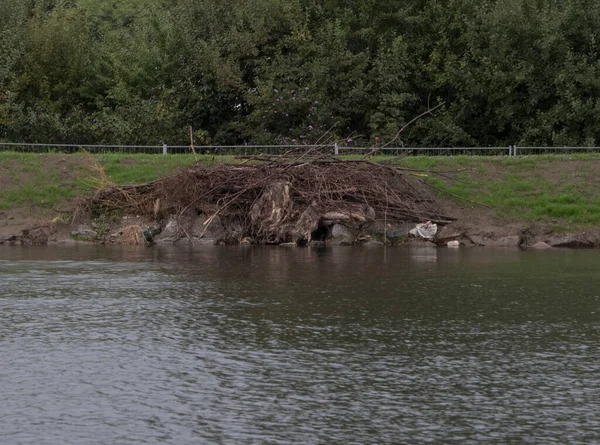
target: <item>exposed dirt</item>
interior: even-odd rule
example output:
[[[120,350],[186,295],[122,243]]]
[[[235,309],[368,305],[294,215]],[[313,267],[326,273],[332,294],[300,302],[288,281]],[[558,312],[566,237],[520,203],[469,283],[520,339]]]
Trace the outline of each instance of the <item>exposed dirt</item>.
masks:
[[[64,187],[75,187],[78,175],[85,170],[85,159],[79,156],[53,155],[40,155],[42,162],[37,162],[33,165],[15,160],[5,160],[0,165],[0,189],[6,191],[25,188],[29,183],[34,185],[45,182],[49,178],[53,178],[51,183],[57,183]],[[0,242],[6,238],[22,236],[23,231],[30,231],[40,227],[49,227],[52,233],[51,240],[56,240],[68,238],[72,216],[80,197],[71,199],[65,199],[51,206],[45,206],[27,205],[9,209],[0,209]]]

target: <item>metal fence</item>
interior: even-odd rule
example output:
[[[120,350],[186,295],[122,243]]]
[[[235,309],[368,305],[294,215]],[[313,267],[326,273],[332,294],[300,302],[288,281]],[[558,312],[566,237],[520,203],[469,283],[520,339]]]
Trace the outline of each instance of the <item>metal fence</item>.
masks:
[[[413,155],[446,156],[468,155],[477,156],[502,156],[517,157],[523,155],[548,154],[562,154],[600,152],[600,147],[519,147],[515,145],[504,147],[367,147],[342,146],[334,144],[308,145],[297,144],[293,145],[236,145],[214,146],[196,146],[194,151],[198,154],[227,155],[278,154],[289,152],[301,152],[312,151],[316,153],[330,153],[336,155],[366,154],[375,151],[379,154],[388,155]],[[0,142],[0,151],[9,151],[29,153],[77,153],[85,150],[90,153],[157,154],[165,155],[174,154],[188,154],[192,152],[190,146],[176,145],[118,145],[100,144],[96,145],[25,143]]]

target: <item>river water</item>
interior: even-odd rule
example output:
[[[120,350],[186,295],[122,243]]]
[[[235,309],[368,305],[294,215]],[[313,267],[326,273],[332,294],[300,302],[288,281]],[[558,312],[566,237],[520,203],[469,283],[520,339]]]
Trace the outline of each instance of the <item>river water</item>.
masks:
[[[0,444],[258,444],[499,443],[580,444],[600,443],[600,255],[595,251],[452,250],[429,248],[310,248],[258,247],[146,248],[66,247],[27,248],[0,246]]]

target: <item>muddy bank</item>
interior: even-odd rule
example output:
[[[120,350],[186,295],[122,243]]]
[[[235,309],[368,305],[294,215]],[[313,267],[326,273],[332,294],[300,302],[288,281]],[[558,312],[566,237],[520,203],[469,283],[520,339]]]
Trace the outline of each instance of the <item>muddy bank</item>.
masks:
[[[210,168],[199,164],[180,170],[175,174],[139,185],[116,186],[105,176],[98,180],[108,185],[81,199],[67,201],[51,209],[30,207],[0,211],[0,244],[29,245],[89,243],[146,245],[161,244],[193,244],[360,245],[400,245],[408,243],[428,243],[440,246],[536,248],[564,247],[569,248],[592,248],[600,246],[600,229],[572,230],[557,229],[553,224],[508,220],[493,209],[473,203],[457,202],[420,179],[437,173],[364,160],[345,160],[301,155],[292,159],[271,157],[249,159],[250,164],[226,164]],[[430,239],[410,232],[416,225],[429,222],[437,226]],[[442,177],[446,180],[450,177],[447,169]],[[102,167],[92,169],[103,174]]]
[[[454,206],[453,214],[458,220],[444,225],[437,225],[437,232],[433,238],[427,239],[410,233],[417,223],[397,221],[387,223],[374,218],[357,221],[349,218],[325,221],[312,235],[309,242],[279,242],[271,244],[286,245],[365,245],[370,246],[422,244],[446,247],[452,242],[457,242],[461,248],[490,247],[546,249],[551,248],[600,248],[600,230],[594,228],[583,231],[555,232],[551,226],[540,224],[532,225],[528,222],[504,224],[490,216],[487,210]],[[242,225],[234,220],[215,216],[207,225],[208,216],[201,214],[179,218],[174,214],[162,219],[149,219],[139,215],[126,215],[108,220],[104,217],[85,219],[76,222],[54,221],[45,216],[31,215],[36,211],[30,209],[28,218],[19,211],[0,211],[0,245],[72,245],[80,243],[127,245],[152,245],[259,244],[257,240],[244,235]]]

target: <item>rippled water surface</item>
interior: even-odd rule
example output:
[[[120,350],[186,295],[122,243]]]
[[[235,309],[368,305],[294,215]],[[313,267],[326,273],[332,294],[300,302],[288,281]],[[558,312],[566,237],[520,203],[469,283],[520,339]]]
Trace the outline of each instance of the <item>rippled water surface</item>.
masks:
[[[234,247],[119,249],[89,247],[0,248],[0,444],[90,444],[401,443],[540,443],[600,443],[600,254],[595,251],[524,252],[501,250],[478,250],[349,248],[317,249]]]

